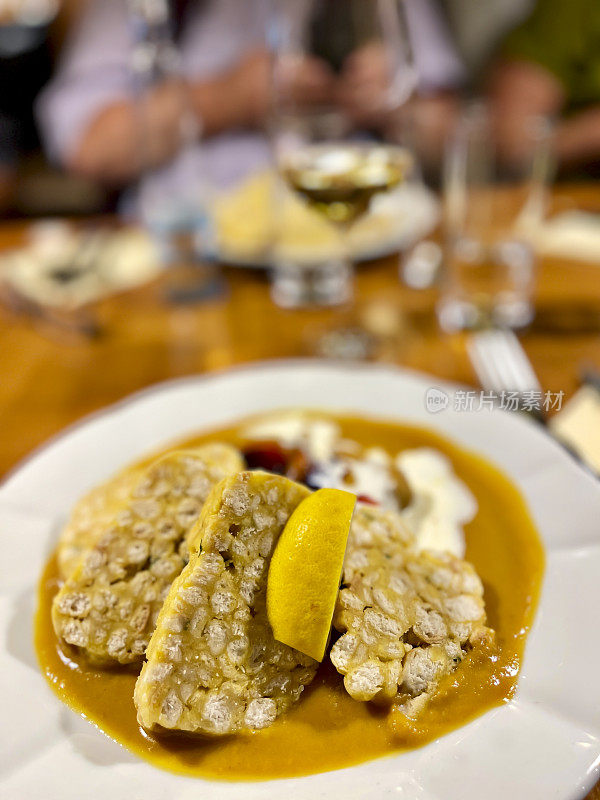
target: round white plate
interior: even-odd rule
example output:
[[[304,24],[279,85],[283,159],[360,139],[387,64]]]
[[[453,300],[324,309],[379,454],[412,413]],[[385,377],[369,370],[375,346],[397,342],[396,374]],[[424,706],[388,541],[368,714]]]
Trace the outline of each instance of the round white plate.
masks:
[[[460,412],[448,408],[433,415],[426,410],[425,393],[432,385],[450,394],[454,388],[433,378],[379,366],[331,366],[314,362],[274,362],[160,385],[85,420],[40,449],[11,475],[0,490],[1,557],[0,562],[0,617],[4,646],[0,652],[0,675],[3,691],[0,733],[0,796],[9,800],[117,800],[266,799],[315,800],[319,798],[431,800],[581,799],[597,778],[600,762],[600,627],[596,616],[600,605],[600,486],[535,425],[502,411]],[[329,773],[270,782],[219,783],[173,775],[154,768],[124,750],[62,704],[50,691],[36,664],[31,639],[37,580],[70,507],[81,494],[139,455],[188,432],[228,422],[247,414],[287,406],[322,407],[398,418],[430,426],[488,457],[507,473],[524,493],[546,546],[547,566],[541,602],[527,646],[516,699],[421,749]]]
[[[370,261],[405,251],[434,230],[440,219],[440,203],[435,194],[423,184],[413,182],[403,184],[396,190],[374,197],[368,214],[346,241],[350,256],[354,262]],[[229,266],[258,269],[270,268],[271,256],[267,253],[244,256],[237,250],[228,249],[223,241],[214,256]],[[329,248],[324,252],[312,249],[306,244],[296,257],[300,263],[307,261],[312,264],[321,257],[326,259],[332,255]],[[295,253],[286,251],[287,257],[293,261]]]

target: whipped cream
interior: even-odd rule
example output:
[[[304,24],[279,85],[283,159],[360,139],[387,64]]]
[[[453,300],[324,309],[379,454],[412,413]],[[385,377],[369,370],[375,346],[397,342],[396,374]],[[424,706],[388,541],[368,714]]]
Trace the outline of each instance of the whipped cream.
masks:
[[[340,430],[338,424],[325,419],[313,417],[297,412],[289,412],[277,413],[256,422],[250,422],[243,431],[250,439],[276,441],[286,448],[301,448],[314,462],[328,461],[333,457],[336,445],[340,439]]]
[[[337,459],[326,462],[317,463],[315,468],[310,474],[311,485],[321,488],[336,488],[351,492],[360,497],[367,497],[371,500],[391,510],[399,510],[395,494],[395,484],[386,465],[367,459],[345,458]]]
[[[463,525],[472,520],[477,512],[477,503],[473,495],[463,482],[456,476],[447,457],[432,448],[419,448],[402,451],[396,458],[396,465],[404,474],[413,493],[413,502],[401,513],[416,535],[419,549],[447,550],[460,558],[465,556],[465,541]]]

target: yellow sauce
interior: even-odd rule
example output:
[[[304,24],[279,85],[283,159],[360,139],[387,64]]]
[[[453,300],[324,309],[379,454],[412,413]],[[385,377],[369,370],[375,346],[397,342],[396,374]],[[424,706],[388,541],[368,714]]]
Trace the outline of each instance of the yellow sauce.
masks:
[[[353,701],[344,691],[342,679],[326,660],[296,706],[266,730],[216,740],[151,737],[139,730],[132,695],[137,674],[130,671],[103,671],[86,665],[66,646],[60,647],[52,629],[50,608],[59,583],[56,559],[51,558],[40,580],[35,642],[41,669],[58,697],[126,748],[156,766],[179,773],[226,780],[265,779],[310,774],[348,766],[422,745],[509,699],[514,692],[526,637],[534,616],[544,570],[544,555],[540,540],[519,492],[498,470],[482,458],[464,450],[429,430],[407,425],[337,415],[332,418],[340,425],[343,436],[367,446],[380,446],[395,455],[401,449],[426,446],[435,448],[450,457],[457,475],[468,485],[478,501],[478,516],[466,527],[467,559],[472,562],[484,583],[488,622],[497,632],[499,647],[494,653],[473,651],[444,683],[417,723],[408,725],[403,715],[394,716],[370,704]],[[184,444],[193,445],[215,439],[242,444],[241,425],[192,437]]]

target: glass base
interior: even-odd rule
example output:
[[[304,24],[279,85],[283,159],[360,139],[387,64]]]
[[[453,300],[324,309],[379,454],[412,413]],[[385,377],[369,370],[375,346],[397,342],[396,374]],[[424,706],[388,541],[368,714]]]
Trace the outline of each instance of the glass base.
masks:
[[[342,260],[335,260],[314,265],[303,265],[288,263],[277,264],[273,269],[271,292],[274,302],[282,308],[300,308],[310,306],[334,306],[344,304],[352,299],[352,282],[353,272],[351,264]]]
[[[171,268],[167,270],[163,289],[165,298],[170,304],[179,305],[187,305],[212,301],[222,296],[226,290],[225,284],[220,270],[209,266],[194,265],[184,268]]]
[[[358,325],[334,328],[322,334],[315,343],[314,352],[319,357],[333,360],[356,361],[371,359],[375,355],[376,342],[372,335]]]
[[[523,328],[533,320],[534,313],[533,308],[529,300],[507,294],[496,298],[492,304],[482,304],[470,299],[460,298],[445,298],[438,304],[437,311],[438,319],[441,327],[444,331],[451,332],[479,329],[489,327],[502,327],[514,329]]]

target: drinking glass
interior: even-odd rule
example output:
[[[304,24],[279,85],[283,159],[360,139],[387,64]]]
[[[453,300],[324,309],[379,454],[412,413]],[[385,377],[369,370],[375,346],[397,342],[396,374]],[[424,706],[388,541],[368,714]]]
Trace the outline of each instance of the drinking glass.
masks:
[[[177,94],[179,146],[170,161],[162,165],[144,169],[136,189],[136,214],[153,238],[163,261],[168,270],[165,289],[168,300],[183,303],[209,299],[222,291],[222,279],[212,256],[214,249],[214,234],[208,211],[211,192],[205,177],[199,125],[190,105],[178,48],[172,33],[174,25],[168,0],[127,0],[133,41],[132,58],[132,72],[140,129],[140,151],[144,162],[149,163],[148,120],[147,98],[154,87],[168,84]]]
[[[358,218],[367,212],[374,195],[394,189],[405,177],[412,161],[406,150],[388,140],[390,115],[409,98],[415,81],[401,3],[391,0],[275,0],[272,33],[273,55],[274,99],[271,132],[275,162],[282,181],[339,232],[339,248],[322,259],[297,258],[274,250],[272,291],[275,302],[285,307],[344,304],[352,298],[352,266],[345,243],[349,229]]]
[[[444,180],[444,263],[440,301],[437,309],[440,326],[447,331],[493,326],[519,328],[528,324],[533,316],[532,295],[535,283],[536,259],[527,234],[543,219],[550,166],[551,131],[547,120],[531,116],[521,119],[520,154],[505,158],[495,143],[493,117],[483,103],[475,103],[468,108],[460,119],[447,150]]]

